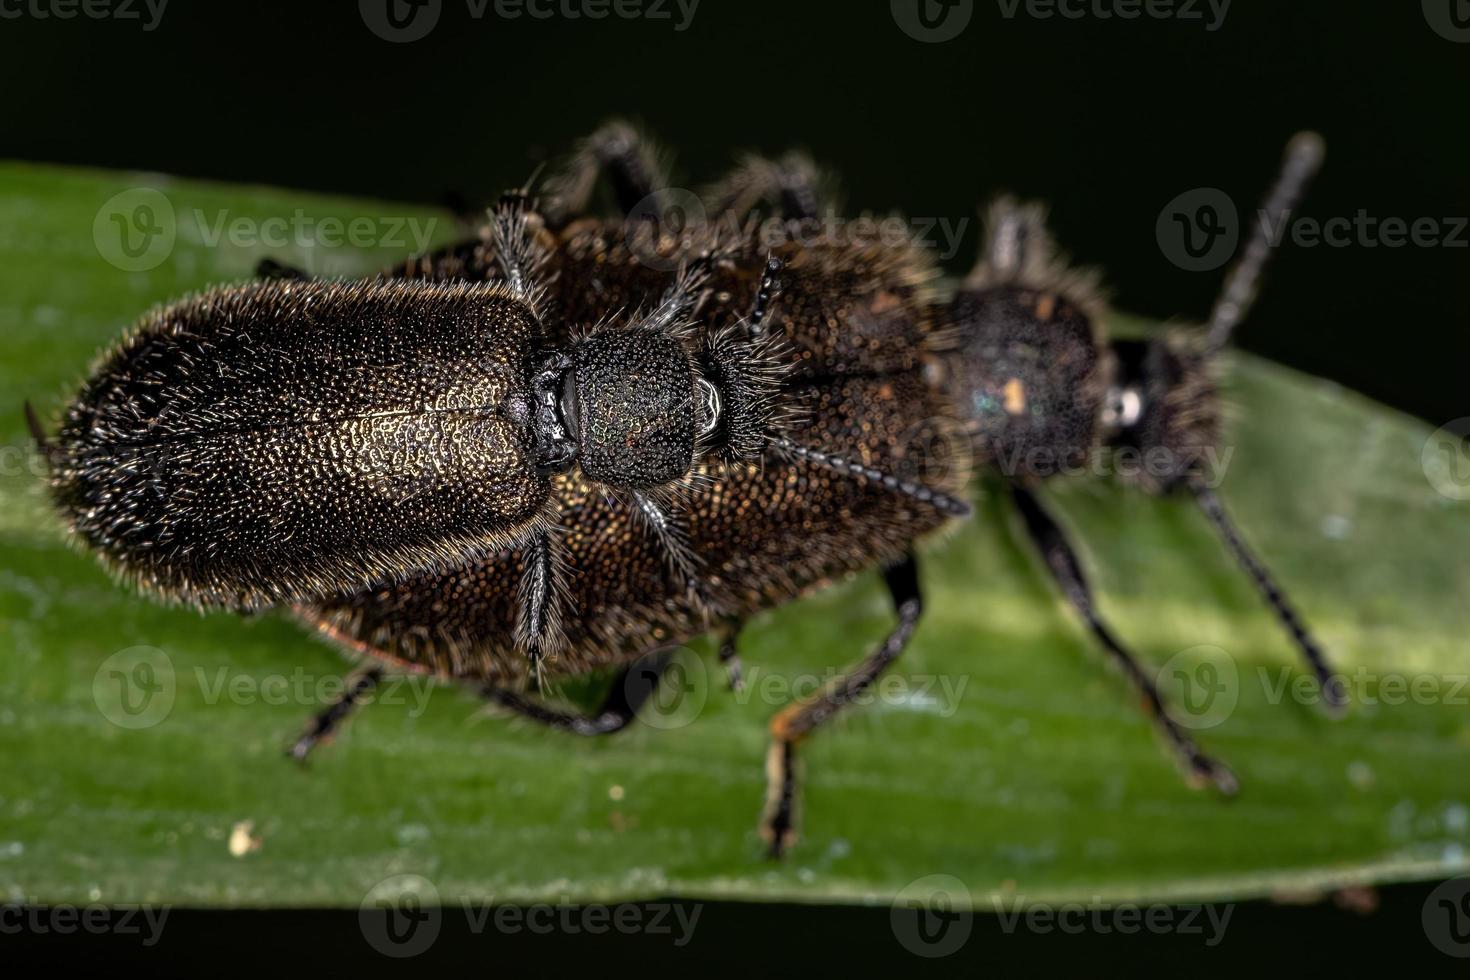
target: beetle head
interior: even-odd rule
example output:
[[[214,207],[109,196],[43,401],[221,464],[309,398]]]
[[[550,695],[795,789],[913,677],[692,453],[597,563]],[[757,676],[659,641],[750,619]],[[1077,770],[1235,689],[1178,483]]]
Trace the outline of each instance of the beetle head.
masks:
[[[752,458],[763,449],[765,433],[776,421],[776,397],[781,365],[775,343],[746,340],[733,329],[714,332],[700,341],[688,330],[637,319],[630,323],[600,326],[579,339],[568,352],[550,355],[537,379],[537,440],[543,469],[565,472],[575,461],[589,480],[618,490],[649,490],[683,481],[705,456],[733,460]]]

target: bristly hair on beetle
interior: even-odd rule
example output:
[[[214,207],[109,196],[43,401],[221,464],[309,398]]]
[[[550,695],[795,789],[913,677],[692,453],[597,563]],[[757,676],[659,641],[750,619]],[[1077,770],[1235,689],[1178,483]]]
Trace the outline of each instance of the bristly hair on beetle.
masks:
[[[352,283],[271,281],[213,289],[155,311],[102,358],[70,407],[48,452],[53,493],[74,534],[120,574],[150,592],[188,604],[253,608],[392,577],[410,569],[460,562],[487,549],[512,545],[522,530],[541,522],[550,480],[535,467],[521,423],[506,408],[520,386],[518,365],[535,330],[533,314],[501,284]]]

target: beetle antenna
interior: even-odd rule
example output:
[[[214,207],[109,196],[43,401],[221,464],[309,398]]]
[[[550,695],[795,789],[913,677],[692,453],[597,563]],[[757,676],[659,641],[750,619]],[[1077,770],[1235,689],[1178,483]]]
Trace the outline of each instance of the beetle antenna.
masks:
[[[536,184],[546,167],[546,160],[537,163],[528,177],[521,187],[517,189],[516,194],[521,197],[528,199],[531,195],[531,190]]]
[[[1240,259],[1228,274],[1210,317],[1206,333],[1206,351],[1211,355],[1219,352],[1228,342],[1235,329],[1248,313],[1259,292],[1261,276],[1284,223],[1301,199],[1312,179],[1320,168],[1325,152],[1323,139],[1315,132],[1301,132],[1292,137],[1287,146],[1280,174],[1250,226],[1250,237]]]
[[[958,517],[968,516],[972,511],[968,504],[945,493],[893,475],[844,457],[799,444],[784,436],[767,435],[769,444],[788,457],[801,460],[846,477],[866,480],[887,490],[933,506],[942,513]],[[752,310],[746,320],[747,332],[752,340],[765,336],[764,325],[772,303],[782,286],[779,276],[784,266],[783,260],[773,255],[768,255]]]
[[[969,504],[945,493],[865,465],[857,461],[802,445],[782,436],[772,436],[769,441],[780,452],[792,458],[801,460],[850,478],[860,478],[895,493],[932,506],[941,513],[956,517],[966,517],[972,512]]]
[[[765,331],[765,321],[772,303],[782,286],[779,276],[785,264],[779,257],[768,254],[759,284],[754,304],[747,320],[747,333],[753,339],[763,335]]]
[[[1346,696],[1339,681],[1334,675],[1325,653],[1301,619],[1269,571],[1252,551],[1231,519],[1218,495],[1199,479],[1190,479],[1189,486],[1198,504],[1238,563],[1251,579],[1292,639],[1318,681],[1326,710],[1333,715],[1341,714],[1346,706]]]

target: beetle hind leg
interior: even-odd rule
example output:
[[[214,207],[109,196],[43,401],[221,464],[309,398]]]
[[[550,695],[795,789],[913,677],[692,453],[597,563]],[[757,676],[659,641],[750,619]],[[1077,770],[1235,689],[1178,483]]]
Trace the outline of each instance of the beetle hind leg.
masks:
[[[903,651],[914,633],[922,612],[922,598],[915,559],[909,554],[884,571],[884,578],[898,615],[898,622],[881,645],[845,675],[816,695],[789,705],[773,718],[770,725],[772,739],[767,760],[767,801],[760,829],[770,858],[781,858],[796,839],[799,775],[797,767],[797,745],[821,725],[827,722],[869,688]]]
[[[766,207],[785,221],[801,223],[816,221],[830,204],[831,195],[828,181],[809,157],[799,152],[789,152],[778,158],[769,158],[757,155],[747,155],[724,177],[706,189],[704,195],[710,214],[726,214],[741,218]]]

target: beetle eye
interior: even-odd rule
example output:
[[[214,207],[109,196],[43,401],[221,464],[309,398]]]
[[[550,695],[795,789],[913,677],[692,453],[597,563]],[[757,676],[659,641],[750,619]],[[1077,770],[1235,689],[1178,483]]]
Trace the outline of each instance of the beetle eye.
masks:
[[[567,431],[574,434],[579,432],[580,404],[577,385],[577,377],[575,371],[567,371],[564,379],[560,402],[560,407],[563,419],[563,423]]]
[[[703,377],[697,377],[697,383],[702,399],[702,411],[699,435],[701,439],[710,436],[721,423],[722,403],[718,389],[709,381]]]

